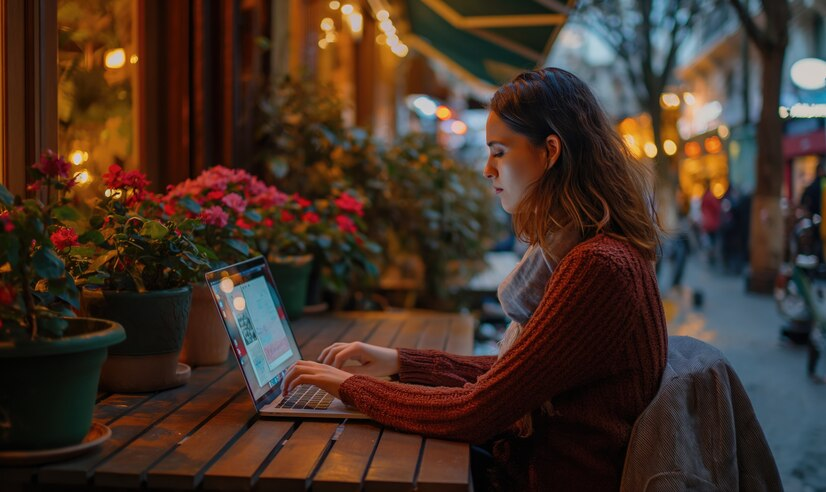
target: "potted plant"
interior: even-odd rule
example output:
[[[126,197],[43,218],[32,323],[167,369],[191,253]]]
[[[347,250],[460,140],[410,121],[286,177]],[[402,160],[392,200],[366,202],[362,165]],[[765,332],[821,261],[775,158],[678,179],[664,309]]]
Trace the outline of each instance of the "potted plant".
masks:
[[[202,274],[209,264],[206,254],[198,248],[186,231],[194,227],[192,220],[179,223],[151,218],[159,199],[147,192],[148,180],[138,171],[126,171],[113,164],[103,178],[108,190],[107,197],[95,201],[92,212],[79,238],[79,245],[63,250],[67,263],[79,285],[83,286],[81,299],[83,310],[91,315],[119,321],[126,330],[127,340],[111,349],[101,377],[101,385],[108,390],[120,392],[139,392],[160,390],[184,384],[189,379],[190,367],[178,362],[188,319],[192,295],[191,282]]]
[[[54,190],[60,196],[56,202],[45,205],[38,200],[13,197],[5,187],[0,186],[0,370],[5,376],[0,379],[0,451],[59,449],[77,445],[90,433],[100,371],[109,347],[126,339],[123,328],[114,321],[76,317],[70,308],[78,305],[78,289],[54,249],[70,248],[77,237],[72,230],[59,225],[52,217],[71,219],[77,215],[62,196],[74,183],[68,176],[70,165],[62,158],[47,151],[32,169],[36,180],[30,189],[50,196]]]
[[[296,319],[302,315],[306,301],[310,274],[313,267],[313,258],[312,247],[314,239],[321,233],[321,219],[312,202],[296,194],[291,195],[281,194],[271,205],[261,208],[260,214],[263,218],[261,226],[256,228],[256,246],[267,259],[272,273],[277,283],[279,292],[289,318]]]
[[[197,177],[169,187],[166,194],[161,200],[164,217],[179,222],[189,221],[193,225],[189,230],[195,242],[208,256],[211,268],[217,268],[243,260],[257,254],[249,245],[254,242],[255,228],[260,226],[261,218],[257,210],[261,207],[270,205],[281,199],[277,191],[243,170],[215,166],[204,171]],[[223,363],[229,354],[229,341],[207,286],[201,276],[192,282],[193,300],[189,323],[180,359],[191,365],[211,365]]]

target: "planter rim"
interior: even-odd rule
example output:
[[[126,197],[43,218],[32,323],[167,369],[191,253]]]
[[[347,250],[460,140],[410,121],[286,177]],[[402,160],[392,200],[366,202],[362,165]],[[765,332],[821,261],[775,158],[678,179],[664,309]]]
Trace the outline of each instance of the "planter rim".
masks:
[[[74,353],[108,347],[126,340],[125,329],[117,322],[104,319],[84,317],[76,318],[66,318],[71,324],[74,320],[94,323],[100,325],[108,325],[108,327],[92,332],[76,335],[72,335],[54,339],[44,338],[33,341],[24,341],[17,344],[13,343],[0,343],[0,358],[9,358],[43,356],[49,356]]]
[[[168,289],[156,290],[150,290],[142,293],[137,291],[115,290],[92,288],[84,286],[82,291],[94,294],[99,293],[106,295],[116,295],[122,297],[142,297],[165,296],[172,296],[185,293],[192,290],[192,284],[186,284],[188,285]]]

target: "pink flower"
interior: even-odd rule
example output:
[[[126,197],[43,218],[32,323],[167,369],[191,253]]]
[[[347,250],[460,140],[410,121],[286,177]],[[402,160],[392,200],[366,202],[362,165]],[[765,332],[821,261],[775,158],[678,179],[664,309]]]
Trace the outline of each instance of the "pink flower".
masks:
[[[305,212],[301,217],[301,221],[310,224],[317,224],[320,220],[320,218],[316,213],[312,212]]]
[[[38,180],[27,186],[27,190],[29,191],[36,192],[40,190],[42,185],[42,181]]]
[[[281,210],[281,222],[285,222],[285,223],[293,221],[295,218],[295,216],[289,212],[285,210]]]
[[[243,213],[246,208],[246,200],[240,195],[236,193],[230,193],[221,199],[222,203],[239,214]]]
[[[32,167],[48,177],[53,178],[68,178],[69,173],[72,165],[54,152],[50,150],[47,150],[41,154],[39,162],[34,164]]]
[[[354,233],[358,231],[354,222],[351,218],[344,215],[338,215],[335,219],[339,229],[346,233]]]
[[[5,305],[11,305],[15,302],[16,294],[12,286],[0,282],[0,304]]]
[[[339,197],[334,200],[336,206],[343,211],[347,212],[351,212],[355,213],[360,216],[363,216],[363,205],[360,201],[346,193],[342,193]]]
[[[213,206],[203,210],[199,216],[204,223],[208,225],[220,227],[224,227],[228,224],[229,218],[228,214],[219,206]]]
[[[51,234],[50,238],[54,246],[57,251],[62,251],[78,244],[78,236],[74,230],[70,228],[61,226],[56,231]]]
[[[11,216],[9,210],[0,213],[0,224],[2,224],[3,230],[6,232],[12,232],[15,228],[14,224],[11,220]]]

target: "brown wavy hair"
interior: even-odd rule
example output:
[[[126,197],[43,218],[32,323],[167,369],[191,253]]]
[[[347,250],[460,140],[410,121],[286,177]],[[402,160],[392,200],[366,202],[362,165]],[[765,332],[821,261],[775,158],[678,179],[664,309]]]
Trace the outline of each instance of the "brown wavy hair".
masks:
[[[545,147],[548,135],[556,135],[561,143],[561,152],[556,163],[531,185],[513,213],[514,231],[519,238],[531,244],[538,244],[551,255],[548,236],[572,224],[584,240],[603,233],[631,243],[649,259],[654,260],[659,243],[660,223],[654,208],[651,171],[632,155],[586,84],[570,72],[557,68],[549,67],[520,74],[493,95],[490,108],[512,130],[527,137],[534,145]]]

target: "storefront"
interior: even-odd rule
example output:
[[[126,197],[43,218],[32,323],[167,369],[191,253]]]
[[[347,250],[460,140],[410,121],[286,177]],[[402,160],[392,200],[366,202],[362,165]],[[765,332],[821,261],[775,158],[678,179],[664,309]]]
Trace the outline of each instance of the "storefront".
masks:
[[[679,181],[682,192],[692,198],[700,198],[709,187],[716,198],[722,198],[729,187],[729,156],[724,142],[729,136],[729,131],[727,127],[722,126],[695,136],[685,141],[683,145],[683,158],[679,165]]]
[[[785,179],[784,194],[792,203],[796,204],[800,202],[800,198],[806,186],[815,178],[817,165],[826,158],[826,128],[824,128],[824,119],[812,119],[806,121],[806,126],[811,129],[805,132],[788,134],[783,139],[783,149],[785,164]]]

